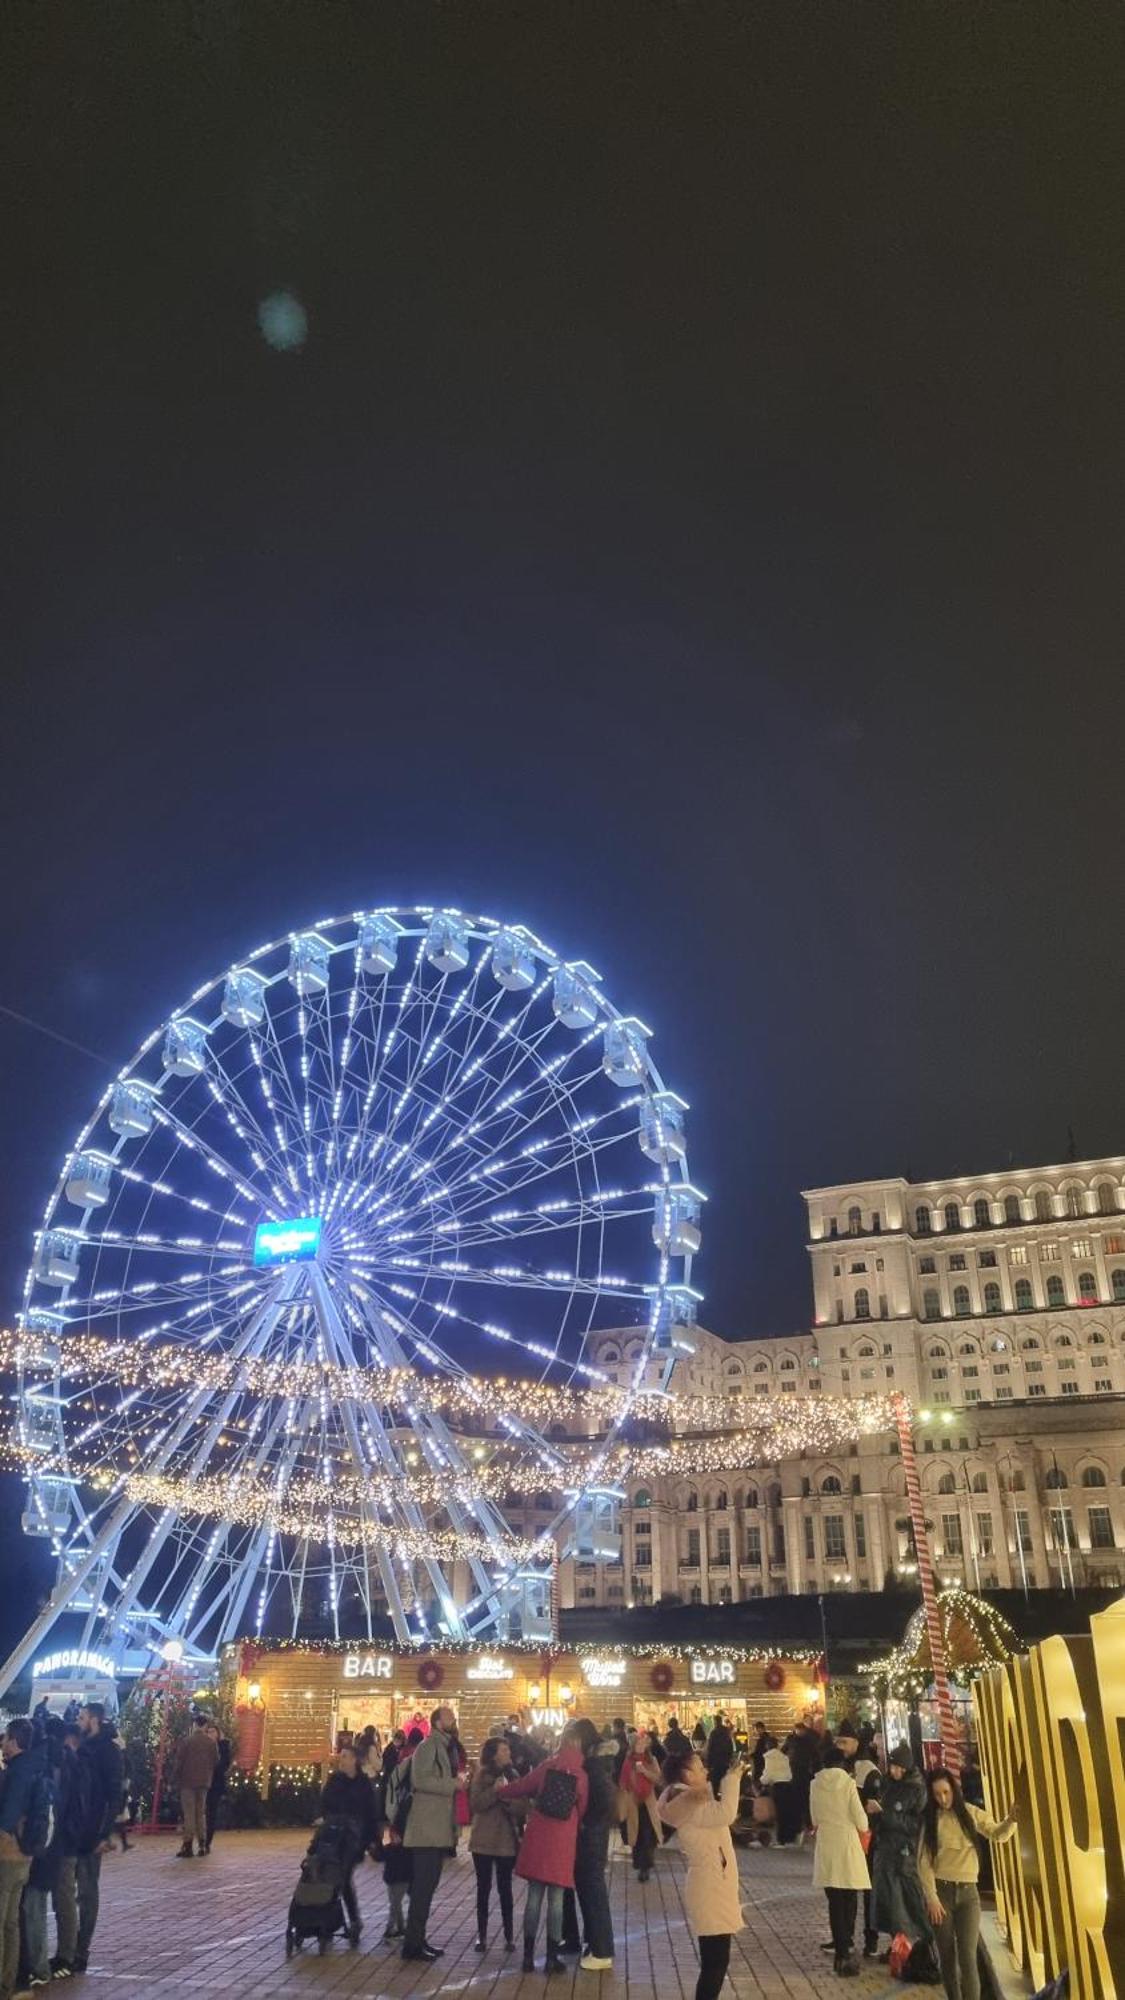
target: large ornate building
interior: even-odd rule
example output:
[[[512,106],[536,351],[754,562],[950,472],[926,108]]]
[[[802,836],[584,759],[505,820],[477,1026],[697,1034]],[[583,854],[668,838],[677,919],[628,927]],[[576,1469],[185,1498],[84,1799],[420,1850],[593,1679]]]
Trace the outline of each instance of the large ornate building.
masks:
[[[918,1426],[927,1519],[939,1576],[972,1587],[1120,1586],[1125,1575],[1125,1157],[925,1183],[894,1179],[807,1191],[814,1329],[789,1337],[732,1341],[693,1326],[673,1386],[680,1390],[807,1399],[903,1390],[927,1416]],[[621,1560],[569,1560],[560,1567],[560,1602],[581,1608],[660,1602],[730,1602],[771,1594],[881,1588],[889,1575],[912,1573],[913,1555],[902,1468],[893,1436],[864,1437],[850,1451],[791,1458],[742,1473],[634,1482],[620,1512]],[[601,1335],[596,1359],[611,1378],[631,1379],[643,1342],[640,1328]],[[535,1506],[515,1515],[534,1527]]]

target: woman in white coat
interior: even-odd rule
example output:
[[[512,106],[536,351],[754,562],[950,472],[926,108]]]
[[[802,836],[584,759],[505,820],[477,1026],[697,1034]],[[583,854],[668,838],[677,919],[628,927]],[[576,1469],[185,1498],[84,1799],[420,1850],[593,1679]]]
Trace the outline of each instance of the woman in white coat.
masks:
[[[823,1767],[813,1779],[810,1794],[810,1817],[816,1833],[813,1882],[826,1890],[834,1952],[834,1969],[839,1976],[858,1976],[859,1968],[853,1947],[858,1907],[858,1892],[871,1886],[862,1834],[868,1833],[868,1820],[854,1780],[845,1766],[843,1754],[833,1746],[826,1754]]]
[[[696,1933],[700,1957],[700,1970],[694,2000],[716,2000],[728,1971],[732,1935],[744,1928],[740,1899],[738,1866],[729,1828],[738,1815],[741,1768],[737,1763],[721,1780],[718,1799],[714,1795],[706,1765],[694,1751],[666,1758],[663,1771],[665,1786],[656,1805],[661,1820],[677,1830],[687,1865],[683,1896],[689,1922]]]

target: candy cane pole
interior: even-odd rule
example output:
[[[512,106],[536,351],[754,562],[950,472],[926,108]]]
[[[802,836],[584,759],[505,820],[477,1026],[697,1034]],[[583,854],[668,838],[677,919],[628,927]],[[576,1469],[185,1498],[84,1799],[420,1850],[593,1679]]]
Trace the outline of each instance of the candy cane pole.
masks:
[[[929,1640],[934,1684],[937,1700],[943,1761],[955,1773],[960,1771],[960,1751],[949,1686],[943,1627],[935,1589],[931,1555],[926,1527],[910,1406],[905,1395],[899,1392],[892,1399],[913,1529],[926,1627]]]

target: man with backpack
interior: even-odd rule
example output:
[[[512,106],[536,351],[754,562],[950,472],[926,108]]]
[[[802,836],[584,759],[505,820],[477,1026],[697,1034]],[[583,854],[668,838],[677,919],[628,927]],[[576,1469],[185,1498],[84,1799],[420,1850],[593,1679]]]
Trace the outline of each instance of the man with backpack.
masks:
[[[455,1852],[458,1837],[454,1801],[457,1792],[466,1788],[469,1774],[459,1766],[456,1716],[445,1704],[433,1711],[430,1733],[414,1751],[410,1760],[410,1800],[403,1837],[404,1847],[411,1852],[412,1877],[402,1957],[407,1960],[433,1960],[441,1955],[441,1948],[430,1945],[425,1934],[429,1911],[445,1858]]]
[[[42,1748],[33,1748],[34,1728],[29,1717],[16,1717],[9,1722],[3,1742],[4,1772],[0,1795],[0,2000],[10,2000],[15,1990],[20,1951],[20,1904],[34,1855],[44,1851],[53,1834],[53,1799]]]

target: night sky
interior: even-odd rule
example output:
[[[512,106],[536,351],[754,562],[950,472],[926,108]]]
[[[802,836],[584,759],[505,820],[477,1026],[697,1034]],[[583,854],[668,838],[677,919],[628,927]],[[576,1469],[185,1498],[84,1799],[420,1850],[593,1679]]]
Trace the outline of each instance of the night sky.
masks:
[[[783,1332],[808,1321],[800,1187],[849,1177],[1000,1166],[1125,1147],[1120,1048],[1125,265],[1121,253],[1123,19],[1114,7],[781,5],[188,4],[9,7],[4,67],[4,703],[5,949],[0,1001],[117,1064],[200,981],[267,936],[365,902],[438,900],[518,919],[600,968],[615,1002],[652,1022],[663,1075],[692,1102],[692,1175],[711,1196],[700,1278],[707,1322],[730,1334]],[[3,1015],[3,1293],[14,1306],[36,1220],[107,1069]],[[308,316],[305,344],[280,351],[262,336],[261,301],[286,291]]]

